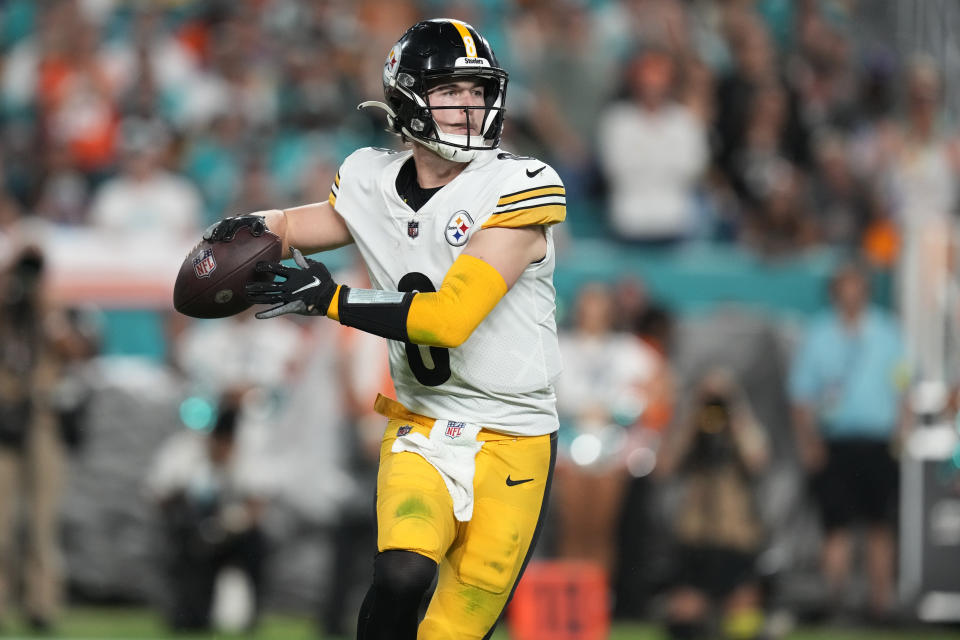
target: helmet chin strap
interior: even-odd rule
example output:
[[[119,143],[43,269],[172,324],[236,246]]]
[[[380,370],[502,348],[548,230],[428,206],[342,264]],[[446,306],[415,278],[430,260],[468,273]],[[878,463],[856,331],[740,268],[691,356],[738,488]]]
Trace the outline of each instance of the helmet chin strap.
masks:
[[[407,127],[402,127],[402,131],[406,136],[432,151],[441,157],[454,162],[467,163],[476,158],[477,154],[486,149],[463,149],[452,145],[467,146],[468,136],[442,133],[438,129],[437,134],[440,141],[425,139],[412,133]],[[378,101],[364,101],[357,106],[358,110],[369,108],[378,108],[386,112],[391,129],[397,116],[391,107],[385,103]]]
[[[465,163],[472,161],[480,153],[487,149],[464,149],[454,145],[467,146],[468,136],[462,135],[448,134],[438,131],[437,134],[439,141],[431,140],[427,140],[413,136],[404,128],[406,134],[441,157],[451,161]]]

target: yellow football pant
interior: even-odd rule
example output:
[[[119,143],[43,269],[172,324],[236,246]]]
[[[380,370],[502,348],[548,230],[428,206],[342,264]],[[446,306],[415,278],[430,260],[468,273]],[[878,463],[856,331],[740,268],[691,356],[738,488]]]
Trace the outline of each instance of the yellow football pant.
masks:
[[[555,460],[555,435],[515,437],[482,429],[477,439],[484,442],[476,458],[473,517],[469,522],[459,522],[454,518],[451,498],[438,472],[420,455],[410,452],[392,453],[391,448],[401,426],[428,435],[434,420],[408,412],[402,405],[381,396],[376,409],[389,418],[381,450],[377,495],[378,550],[409,550],[430,558],[439,564],[438,584],[418,631],[418,640],[462,640],[486,638],[508,601],[535,543],[548,494]]]

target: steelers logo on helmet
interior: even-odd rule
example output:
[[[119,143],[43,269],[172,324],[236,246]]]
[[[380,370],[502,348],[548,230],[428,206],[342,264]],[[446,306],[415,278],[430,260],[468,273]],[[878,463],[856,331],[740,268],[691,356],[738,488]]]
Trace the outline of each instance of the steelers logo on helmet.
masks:
[[[390,131],[420,144],[449,160],[468,163],[481,151],[497,148],[501,140],[508,75],[500,66],[487,40],[472,25],[453,19],[433,19],[420,22],[410,28],[392,48],[385,61],[383,73],[384,102],[366,101],[359,108],[376,107],[386,111]],[[430,105],[429,90],[445,83],[456,83],[470,80],[483,89],[483,105]],[[442,130],[434,116],[442,110],[457,110],[466,114],[467,132],[463,134],[446,133]]]
[[[384,64],[383,73],[383,83],[386,85],[391,82],[393,78],[395,78],[397,72],[399,60],[399,54],[397,49],[395,46],[388,54]]]

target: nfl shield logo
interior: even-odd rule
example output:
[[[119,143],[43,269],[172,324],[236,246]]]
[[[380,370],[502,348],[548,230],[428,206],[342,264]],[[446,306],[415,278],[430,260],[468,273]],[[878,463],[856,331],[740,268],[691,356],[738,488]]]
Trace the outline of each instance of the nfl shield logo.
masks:
[[[193,260],[193,264],[196,276],[199,278],[209,277],[212,272],[216,269],[216,262],[211,248],[206,248],[197,255]]]
[[[414,238],[418,237],[419,231],[419,222],[415,220],[408,221],[407,233],[410,238]]]
[[[397,435],[398,437],[402,437],[408,435],[412,431],[412,427],[409,425],[404,425],[398,428]]]
[[[452,439],[454,439],[460,436],[465,425],[463,422],[448,421],[445,433],[446,436]]]

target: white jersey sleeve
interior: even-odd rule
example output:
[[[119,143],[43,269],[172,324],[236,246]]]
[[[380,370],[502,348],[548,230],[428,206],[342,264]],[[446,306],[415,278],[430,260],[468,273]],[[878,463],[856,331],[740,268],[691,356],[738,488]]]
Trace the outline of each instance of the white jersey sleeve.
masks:
[[[553,276],[555,260],[551,226],[565,219],[565,200],[562,182],[552,168],[539,161],[496,151],[487,152],[471,162],[458,177],[434,194],[419,210],[413,211],[396,191],[396,176],[412,152],[360,149],[343,162],[331,188],[330,202],[345,221],[367,265],[375,289],[434,291],[473,234],[484,228],[544,225],[548,250],[543,259],[528,266],[511,289],[460,347],[445,349],[389,342],[391,372],[399,401],[410,410],[430,417],[474,422],[494,430],[520,435],[540,435],[557,429],[556,402],[553,384],[561,369],[556,333]]]
[[[482,223],[482,228],[497,227],[513,228],[536,225],[551,225],[561,222],[565,219],[566,211],[565,189],[560,178],[551,166],[522,158],[518,162],[518,170],[509,172],[500,188],[501,193],[494,208]]]

